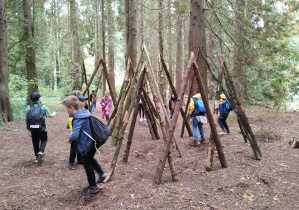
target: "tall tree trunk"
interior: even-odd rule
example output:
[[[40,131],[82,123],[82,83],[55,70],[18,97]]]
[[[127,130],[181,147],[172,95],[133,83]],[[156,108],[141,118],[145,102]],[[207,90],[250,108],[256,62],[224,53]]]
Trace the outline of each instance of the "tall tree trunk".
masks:
[[[13,116],[9,97],[8,80],[9,74],[8,67],[8,63],[7,42],[7,35],[6,24],[5,7],[6,1],[4,0],[0,0],[0,53],[0,105],[0,124],[3,122],[8,122],[13,121]]]
[[[139,24],[140,38],[140,47],[141,49],[144,43],[144,32],[143,34],[144,28],[144,17],[142,16],[144,16],[143,12],[144,14],[143,9],[143,0],[139,0],[140,4],[139,12],[140,12]]]
[[[190,7],[191,11],[190,16],[189,37],[189,56],[192,51],[193,51],[196,55],[198,51],[198,47],[200,47],[205,56],[207,55],[206,44],[205,23],[204,10],[204,0],[190,0]],[[207,94],[208,92],[207,79],[207,66],[205,62],[202,57],[200,57],[197,62],[202,78],[205,93]],[[195,87],[197,86],[195,82],[193,88],[195,94]]]
[[[169,69],[169,73],[171,77],[171,80],[174,81],[173,74],[173,70],[172,53],[172,43],[173,39],[172,30],[172,20],[169,16],[168,21],[168,37],[167,41],[168,49],[168,57]],[[170,16],[171,12],[171,8],[172,10],[171,4],[171,0],[168,0],[168,13]],[[170,87],[169,90],[169,95],[170,95],[172,91]]]
[[[109,34],[108,38],[109,46],[108,50],[109,64],[109,78],[111,85],[113,89],[112,91],[116,94],[115,97],[117,97],[115,85],[115,81],[114,64],[114,29],[115,31],[114,22],[114,14],[112,8],[112,0],[109,1],[108,12],[108,16],[109,14],[108,21],[108,26],[109,24],[108,30],[108,34]]]
[[[70,26],[72,41],[72,50],[73,70],[73,77],[72,75],[73,81],[73,90],[81,90],[81,77],[79,60],[78,41],[78,33],[76,15],[76,1],[74,0],[70,0]]]
[[[106,48],[105,44],[106,46],[105,40],[106,36],[105,27],[105,7],[104,0],[102,0],[101,3],[101,9],[102,31],[102,56],[104,59],[106,63],[106,49],[104,48]],[[102,86],[102,93],[104,94],[106,90],[106,77],[103,73]],[[112,91],[111,89],[110,91]]]
[[[210,59],[214,60],[215,56],[214,52],[216,48],[215,43],[215,38],[216,38],[212,31],[210,31],[209,36],[209,45],[208,52]],[[212,76],[211,74],[209,77],[209,91],[208,96],[209,100],[212,100],[212,98],[215,94],[214,95],[214,90],[216,85],[216,82]],[[211,13],[210,22],[211,26],[214,26],[215,19],[215,15],[213,12]],[[214,0],[211,0],[210,3],[214,8]]]
[[[100,56],[99,49],[99,4],[98,0],[94,1],[95,10],[94,23],[94,32],[95,36],[94,41],[94,49],[95,61],[94,66],[96,67],[98,63],[100,58],[98,57]]]
[[[163,59],[164,57],[163,38],[163,14],[163,7],[162,9],[163,3],[162,5],[163,1],[161,0],[159,0],[158,20],[159,24],[158,32],[159,46],[159,52],[161,55]],[[166,93],[166,80],[162,65],[160,62],[159,68],[159,86],[159,90],[162,96],[164,106],[166,106],[167,108]],[[160,61],[160,59],[158,60]]]
[[[235,39],[234,52],[233,67],[233,71],[234,75],[236,78],[237,82],[236,82],[239,95],[241,100],[245,97],[246,97],[246,90],[245,73],[244,66],[245,64],[244,59],[245,55],[244,30],[244,16],[245,0],[236,0],[235,23]]]
[[[136,0],[125,0],[125,6],[126,26],[126,61],[130,58],[134,67],[136,67],[137,45],[136,32],[136,16],[137,12],[136,8],[137,8]]]
[[[35,61],[35,53],[34,36],[33,31],[34,33],[34,28],[33,21],[31,13],[31,9],[29,0],[23,0],[23,4],[24,16],[25,26],[24,31],[25,29],[26,49],[27,50],[26,57],[27,78],[28,82],[29,80],[28,90],[28,94],[27,103],[29,104],[31,100],[30,101],[30,97],[31,93],[35,91],[38,92],[38,87],[36,74]]]
[[[182,25],[181,10],[180,6],[181,1],[179,0],[177,0],[176,3],[176,13],[177,17],[176,22],[176,31],[177,35],[176,44],[176,74],[175,87],[177,91],[180,90],[182,79]]]

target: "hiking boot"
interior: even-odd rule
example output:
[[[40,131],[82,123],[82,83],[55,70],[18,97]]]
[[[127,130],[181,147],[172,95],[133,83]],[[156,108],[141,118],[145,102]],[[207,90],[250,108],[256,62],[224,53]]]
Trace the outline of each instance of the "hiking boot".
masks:
[[[193,142],[195,143],[191,144],[191,146],[195,147],[196,146],[200,146],[200,142]]]
[[[42,162],[43,152],[41,152],[41,151],[37,153],[38,163],[41,163]]]
[[[74,164],[75,163],[70,163],[69,165],[69,169],[72,170],[74,170],[75,169]]]
[[[85,189],[81,190],[81,194],[84,195],[91,194],[95,194],[99,192],[100,190],[96,185],[92,187],[90,186],[86,187]]]
[[[104,172],[104,173],[100,175],[99,180],[98,178],[97,183],[103,183],[103,182],[107,176],[107,173]]]
[[[230,132],[231,131],[227,130],[227,134],[230,134]]]

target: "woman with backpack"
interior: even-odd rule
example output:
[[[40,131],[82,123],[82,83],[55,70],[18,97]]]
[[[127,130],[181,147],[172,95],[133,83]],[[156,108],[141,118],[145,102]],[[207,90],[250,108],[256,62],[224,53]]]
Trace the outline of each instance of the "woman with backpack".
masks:
[[[231,109],[231,107],[224,94],[221,94],[220,98],[221,97],[219,105],[219,109],[220,115],[218,119],[218,122],[222,130],[223,131],[217,134],[219,134],[226,135],[224,134],[229,134],[230,132],[229,128],[226,122],[226,120],[228,116]]]

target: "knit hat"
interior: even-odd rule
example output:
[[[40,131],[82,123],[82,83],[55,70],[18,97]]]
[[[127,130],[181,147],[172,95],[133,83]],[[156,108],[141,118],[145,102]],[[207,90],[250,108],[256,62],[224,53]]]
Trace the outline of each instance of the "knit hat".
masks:
[[[226,98],[225,94],[222,94],[220,95],[221,99],[226,99]]]

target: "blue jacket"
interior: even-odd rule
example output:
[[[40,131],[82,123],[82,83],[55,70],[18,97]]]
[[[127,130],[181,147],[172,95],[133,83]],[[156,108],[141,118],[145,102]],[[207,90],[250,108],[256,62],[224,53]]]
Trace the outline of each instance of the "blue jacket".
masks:
[[[220,99],[219,107],[220,117],[224,117],[222,116],[227,115],[229,114],[229,110],[228,112],[225,107],[225,103],[226,99]]]
[[[73,119],[73,131],[70,135],[69,138],[71,141],[76,141],[78,150],[79,151],[81,155],[85,155],[94,145],[94,141],[89,138],[82,130],[83,130],[90,135],[92,135],[88,117],[92,115],[91,114],[87,109],[78,109]]]

